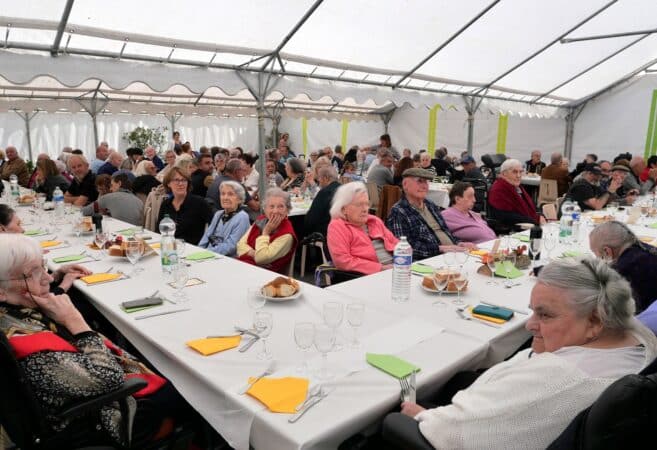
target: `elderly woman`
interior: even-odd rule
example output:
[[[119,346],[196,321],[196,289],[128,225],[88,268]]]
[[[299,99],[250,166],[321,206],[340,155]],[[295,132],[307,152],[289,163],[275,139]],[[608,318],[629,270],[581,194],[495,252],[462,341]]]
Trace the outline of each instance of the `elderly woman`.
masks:
[[[289,158],[285,163],[285,169],[287,177],[281,185],[280,188],[286,191],[296,188],[300,188],[304,182],[305,165],[302,161],[297,158]]]
[[[169,196],[162,204],[159,211],[158,224],[163,220],[165,216],[169,216],[176,224],[175,237],[195,245],[199,242],[204,233],[206,225],[211,219],[211,210],[205,199],[191,194],[191,183],[189,175],[182,168],[175,166],[166,175],[163,182],[166,192]]]
[[[436,448],[503,448],[511,445],[515,448],[546,448],[568,425],[579,412],[593,403],[606,387],[625,375],[639,372],[654,359],[657,346],[655,336],[634,318],[634,306],[629,285],[621,276],[602,261],[588,258],[583,260],[566,259],[553,262],[543,268],[531,293],[530,306],[534,311],[525,326],[533,335],[532,347],[487,370],[469,387],[455,394],[449,405],[427,410],[414,403],[402,402],[402,413],[419,421],[419,431]]]
[[[153,176],[153,177],[157,175],[157,168],[153,162],[149,160],[142,160],[137,164],[135,169],[133,172],[136,177],[147,175]]]
[[[260,216],[237,243],[237,254],[240,260],[255,265],[261,266],[275,272],[284,273],[292,262],[297,244],[297,239],[292,225],[287,216],[291,206],[290,195],[279,188],[271,188],[266,191],[264,207],[264,216]]]
[[[166,150],[164,157],[166,165],[164,167],[156,176],[156,177],[161,183],[170,169],[175,166],[176,160],[176,154],[174,150]]]
[[[246,193],[243,187],[238,183],[234,181],[224,181],[220,186],[220,201],[222,209],[215,214],[213,219],[199,243],[199,247],[206,248],[219,254],[230,256],[235,256],[237,248],[237,243],[246,232],[250,224],[248,215],[244,210],[240,209],[244,202]]]
[[[508,225],[514,225],[520,223],[531,223],[536,224],[545,222],[544,218],[537,213],[535,205],[531,197],[521,185],[521,181],[523,173],[523,166],[521,162],[515,159],[507,159],[502,164],[500,168],[500,175],[493,184],[488,195],[488,201],[491,208],[491,214],[492,218],[497,219]]]
[[[62,175],[60,173],[54,161],[47,159],[43,159],[38,161],[36,169],[36,182],[35,191],[41,193],[46,193],[46,201],[51,201],[54,190],[58,187],[64,192],[66,192],[70,184],[68,180]]]
[[[472,209],[476,201],[474,188],[471,183],[463,182],[456,182],[450,191],[449,195],[451,207],[442,212],[442,216],[452,234],[462,241],[475,243],[479,243],[494,239],[496,236],[495,232],[490,228],[480,214],[476,213]]]
[[[392,267],[392,253],[398,240],[379,218],[369,213],[369,200],[367,188],[362,182],[352,182],[343,185],[336,190],[330,211],[331,221],[328,226],[327,237],[327,243],[334,265],[340,270],[359,272],[365,274],[372,274]]]

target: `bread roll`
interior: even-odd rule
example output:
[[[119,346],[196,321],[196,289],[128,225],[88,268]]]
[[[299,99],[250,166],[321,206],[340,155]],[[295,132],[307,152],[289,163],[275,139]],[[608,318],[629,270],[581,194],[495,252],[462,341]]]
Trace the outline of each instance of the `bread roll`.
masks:
[[[262,291],[264,295],[271,297],[288,297],[294,295],[299,289],[299,285],[297,281],[290,278],[280,276],[263,286]]]
[[[271,297],[276,297],[277,295],[277,288],[268,284],[264,286],[263,287],[261,291],[261,292],[264,296]]]
[[[291,284],[284,284],[278,287],[278,296],[281,297],[287,297],[291,296],[295,294],[296,290]]]
[[[118,245],[114,244],[116,245],[111,245],[108,250],[108,254],[111,256],[125,256],[125,253],[121,245]]]

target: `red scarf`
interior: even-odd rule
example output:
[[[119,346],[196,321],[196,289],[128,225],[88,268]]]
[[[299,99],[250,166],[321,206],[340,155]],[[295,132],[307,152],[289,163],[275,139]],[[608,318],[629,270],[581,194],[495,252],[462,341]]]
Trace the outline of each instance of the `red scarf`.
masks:
[[[272,271],[280,273],[287,268],[295,253],[297,245],[297,239],[291,223],[287,217],[286,217],[277,228],[269,236],[269,241],[270,243],[279,237],[289,233],[292,237],[294,242],[289,252],[282,257],[275,260],[263,267]],[[251,248],[255,249],[256,243],[256,239],[263,233],[257,224],[261,219],[265,219],[265,216],[260,216],[251,228],[247,238],[247,243]],[[253,265],[257,265],[254,258],[245,253],[238,258],[242,261]]]

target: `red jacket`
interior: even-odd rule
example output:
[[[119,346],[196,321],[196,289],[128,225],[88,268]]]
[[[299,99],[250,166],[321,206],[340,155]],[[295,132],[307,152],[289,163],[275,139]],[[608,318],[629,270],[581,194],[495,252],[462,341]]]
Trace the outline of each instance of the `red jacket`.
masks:
[[[527,217],[528,221],[539,223],[540,218],[536,211],[535,205],[532,199],[522,186],[519,187],[521,191],[520,195],[516,192],[516,188],[506,180],[500,177],[493,184],[488,194],[488,203],[495,209],[504,212],[513,213]],[[518,220],[513,223],[518,223],[523,220]]]

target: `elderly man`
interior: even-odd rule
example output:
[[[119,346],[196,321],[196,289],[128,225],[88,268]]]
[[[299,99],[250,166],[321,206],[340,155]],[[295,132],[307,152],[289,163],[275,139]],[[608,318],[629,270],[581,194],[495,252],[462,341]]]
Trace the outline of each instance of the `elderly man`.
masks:
[[[625,189],[624,180],[629,176],[631,176],[631,170],[625,164],[616,164],[611,168],[609,182],[607,185],[607,189],[608,189],[612,181],[617,180],[615,181],[621,185],[615,192],[616,196],[620,199],[622,204],[627,205],[632,205],[639,194],[639,190],[635,189]],[[599,186],[603,186],[601,181]]]
[[[214,206],[214,211],[221,209],[219,194],[220,186],[222,182],[231,180],[237,182],[244,187],[242,182],[245,172],[244,162],[240,159],[234,158],[226,162],[223,175],[217,176],[207,190],[205,197],[211,200]],[[246,193],[244,203],[249,209],[250,216],[252,216],[259,211],[259,202],[252,197],[245,188]]]
[[[600,167],[596,164],[590,164],[585,166],[580,178],[574,182],[565,197],[577,202],[582,211],[587,210],[599,210],[605,207],[608,202],[618,200],[619,198],[616,192],[622,185],[622,181],[618,175],[615,179],[613,176],[606,191],[603,191],[598,184],[601,174]]]
[[[394,158],[389,149],[383,148],[378,151],[378,164],[370,168],[368,172],[367,179],[368,183],[375,183],[380,191],[384,185],[390,185],[394,184],[392,168],[394,163]]]
[[[101,144],[97,147],[95,159],[91,161],[90,166],[91,171],[96,175],[100,169],[105,163],[110,153],[110,149]]]
[[[534,150],[531,152],[531,156],[530,160],[526,161],[525,166],[526,172],[529,173],[541,174],[542,170],[547,166],[541,160],[542,155],[540,150]]]
[[[396,237],[406,236],[413,250],[413,260],[420,260],[446,252],[455,251],[465,251],[476,246],[471,243],[462,243],[452,235],[441,215],[438,206],[426,198],[428,192],[429,182],[433,177],[432,172],[419,168],[411,168],[404,171],[402,184],[403,196],[392,208],[386,221],[386,225]]]
[[[488,200],[490,207],[492,217],[507,225],[514,225],[520,223],[544,223],[544,218],[537,213],[535,205],[531,197],[521,185],[521,180],[523,172],[522,164],[517,159],[507,159],[502,164],[500,168],[500,175],[493,184],[489,192]]]
[[[629,165],[631,170],[628,176],[626,176],[622,186],[628,191],[635,189],[640,192],[641,188],[641,183],[639,178],[642,173],[646,168],[646,164],[644,158],[640,156],[635,156],[631,158]]]
[[[334,194],[340,185],[338,181],[338,174],[336,170],[332,165],[319,168],[317,180],[320,189],[313,201],[305,217],[304,227],[305,235],[309,235],[314,232],[318,232],[326,237],[328,225],[331,219],[329,212]]]
[[[68,190],[64,196],[65,202],[82,207],[96,200],[98,196],[98,193],[95,184],[95,176],[89,168],[89,164],[84,156],[80,155],[72,155],[68,160],[68,167],[74,178]]]
[[[428,171],[432,173],[433,177],[437,175],[435,167],[431,164],[431,156],[426,151],[422,151],[421,153],[420,151],[420,168],[421,168]]]
[[[81,209],[82,214],[89,217],[95,213],[101,213],[131,224],[138,226],[142,225],[144,209],[144,203],[132,192],[132,184],[127,174],[117,172],[112,178],[111,182],[110,193],[101,196],[96,200]]]
[[[631,285],[636,306],[637,313],[642,311],[649,307],[657,297],[657,292],[655,288],[655,280],[657,280],[657,248],[641,242],[625,224],[615,221],[611,221],[597,226],[589,235],[590,248],[596,256],[612,262],[612,267],[628,280]]]
[[[463,168],[463,180],[467,181],[474,180],[486,180],[485,176],[481,173],[480,169],[477,167],[475,159],[472,156],[468,155],[461,158],[461,165]]]
[[[29,182],[30,176],[27,166],[24,160],[19,157],[17,149],[13,146],[8,146],[5,151],[7,160],[2,166],[0,174],[2,179],[9,180],[11,175],[16,175],[20,186],[27,187]]]
[[[551,156],[551,163],[541,171],[541,176],[543,179],[554,180],[557,182],[558,197],[565,195],[568,190],[571,180],[567,168],[563,167],[563,158],[562,154],[558,152],[554,152]]]
[[[112,176],[121,166],[124,159],[122,155],[117,151],[113,149],[109,151],[109,155],[106,162],[99,168],[96,174],[99,175],[106,174]]]
[[[161,158],[157,154],[155,148],[151,146],[147,146],[144,152],[144,159],[151,161],[155,166],[158,172],[163,169],[165,165]]]

